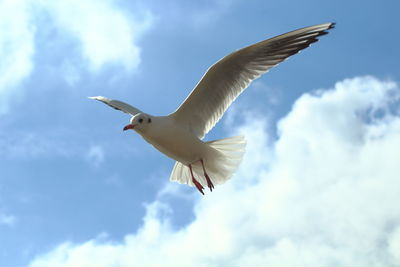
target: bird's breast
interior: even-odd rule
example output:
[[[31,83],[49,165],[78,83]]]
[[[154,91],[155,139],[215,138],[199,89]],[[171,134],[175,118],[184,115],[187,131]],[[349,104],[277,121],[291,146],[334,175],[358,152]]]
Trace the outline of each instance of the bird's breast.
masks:
[[[154,128],[141,134],[143,138],[161,152],[169,157],[187,165],[188,164],[197,161],[205,156],[205,152],[206,154],[208,145],[203,142],[199,139],[195,135],[180,128],[172,126],[168,127]]]

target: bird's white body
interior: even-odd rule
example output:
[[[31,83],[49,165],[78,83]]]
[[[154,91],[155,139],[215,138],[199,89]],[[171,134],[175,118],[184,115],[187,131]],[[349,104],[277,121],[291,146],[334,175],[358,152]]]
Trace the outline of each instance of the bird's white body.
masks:
[[[134,127],[133,129],[158,150],[167,156],[177,161],[171,175],[171,181],[174,181],[191,185],[195,185],[192,179],[192,175],[189,170],[188,166],[191,166],[193,172],[201,184],[207,184],[207,180],[203,176],[204,171],[203,166],[207,169],[207,172],[212,178],[213,183],[220,184],[229,179],[239,164],[245,149],[246,143],[243,136],[234,137],[208,142],[204,142],[186,127],[178,122],[173,115],[165,116],[152,116],[145,114],[151,121],[152,126],[148,127],[141,125],[141,127]]]
[[[152,121],[153,127],[148,127],[143,130],[136,130],[143,138],[161,152],[169,157],[186,165],[199,161],[201,158],[205,159],[208,155],[217,154],[218,152],[205,143],[192,133],[188,131],[185,127],[180,127],[180,125],[175,122],[173,116],[152,116]]]
[[[334,23],[325,23],[300,29],[262,41],[236,51],[226,56],[210,67],[206,73],[187,98],[176,111],[167,116],[151,116],[123,102],[106,98],[101,96],[91,98],[101,101],[116,109],[120,110],[132,115],[131,122],[123,130],[133,129],[157,149],[169,157],[176,160],[170,179],[176,182],[196,186],[199,191],[203,193],[204,186],[208,186],[212,191],[214,184],[221,184],[230,178],[239,165],[245,150],[245,141],[243,136],[232,137],[208,142],[201,141],[205,134],[215,126],[226,110],[241,92],[248,87],[251,82],[281,62],[317,41],[319,36],[326,35],[328,30],[334,27]]]

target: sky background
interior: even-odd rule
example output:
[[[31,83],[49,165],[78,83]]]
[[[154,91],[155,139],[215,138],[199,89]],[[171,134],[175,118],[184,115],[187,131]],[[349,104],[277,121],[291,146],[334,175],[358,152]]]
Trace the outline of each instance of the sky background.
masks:
[[[400,166],[398,162],[400,147],[400,90],[398,1],[260,1],[224,0],[188,1],[0,0],[0,265],[9,267],[124,266],[400,266]],[[174,162],[157,151],[133,132],[123,132],[121,128],[129,122],[129,116],[86,97],[100,95],[125,101],[152,115],[164,115],[174,111],[185,98],[211,64],[232,51],[261,40],[302,27],[336,21],[337,27],[311,47],[292,57],[253,83],[234,103],[217,126],[205,139],[212,140],[245,133],[248,143],[247,152],[239,170],[229,182],[202,196],[193,188],[168,182]]]

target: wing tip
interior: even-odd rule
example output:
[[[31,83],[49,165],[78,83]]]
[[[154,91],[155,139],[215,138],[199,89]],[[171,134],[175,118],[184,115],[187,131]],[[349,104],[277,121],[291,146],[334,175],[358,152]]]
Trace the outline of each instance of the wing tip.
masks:
[[[315,31],[321,33],[318,36],[324,35],[328,33],[328,30],[330,30],[334,28],[335,28],[336,24],[336,22],[330,22],[328,23],[321,24],[316,26],[318,27],[318,26],[322,27],[318,29]]]
[[[315,37],[309,44],[310,45],[315,42],[319,41],[319,37],[324,36],[322,35],[327,35],[329,32],[329,30],[334,29],[336,24],[336,22],[331,22],[329,23],[324,24],[322,25],[327,25],[327,27],[325,29],[318,31],[318,35],[316,36]]]
[[[106,98],[102,96],[91,96],[87,98],[89,99],[98,100],[99,101],[103,101],[103,103],[105,99],[106,101]]]
[[[328,24],[327,28],[323,31],[326,35],[328,32],[328,30],[334,29],[336,26],[336,22],[331,22],[326,24]]]

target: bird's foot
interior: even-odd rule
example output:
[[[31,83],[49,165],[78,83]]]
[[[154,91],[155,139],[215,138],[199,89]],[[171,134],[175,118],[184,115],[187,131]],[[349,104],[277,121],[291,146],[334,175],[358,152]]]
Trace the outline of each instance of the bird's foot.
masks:
[[[192,181],[196,187],[200,192],[200,193],[204,195],[204,191],[203,193],[204,187],[200,184],[202,183],[199,183],[193,176]]]
[[[201,162],[204,174],[205,177],[207,182],[207,185],[211,192],[212,192],[212,190],[214,187],[214,185],[208,175],[205,169],[204,162],[202,158],[200,161]]]
[[[203,189],[205,188],[201,185],[201,183],[197,181],[194,177],[191,164],[189,164],[189,167],[192,178],[192,181],[196,187],[200,192],[200,193],[204,195]]]
[[[212,191],[214,187],[214,185],[206,172],[204,173],[207,183],[207,185],[211,192],[212,192]]]

